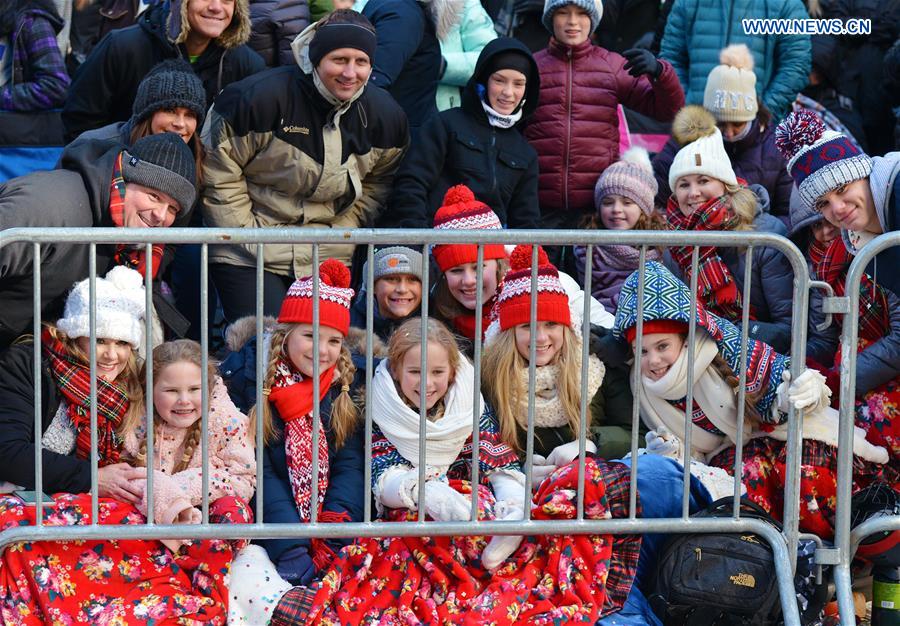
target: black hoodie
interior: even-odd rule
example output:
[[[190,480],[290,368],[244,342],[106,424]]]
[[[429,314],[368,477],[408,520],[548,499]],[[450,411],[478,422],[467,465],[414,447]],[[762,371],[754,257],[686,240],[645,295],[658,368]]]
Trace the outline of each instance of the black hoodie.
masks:
[[[129,119],[139,84],[153,66],[166,59],[188,58],[184,46],[174,44],[170,26],[181,27],[180,19],[170,19],[169,7],[167,3],[151,6],[133,26],[110,32],[93,50],[74,76],[62,114],[67,141],[71,141],[82,132]],[[242,42],[249,38],[249,15],[246,29],[242,26],[236,2],[233,20],[234,34],[228,29],[216,40],[212,41],[192,65],[195,72],[204,84],[208,104],[212,104],[215,97],[225,86],[266,68],[262,58]],[[181,6],[176,2],[172,2],[172,7]]]
[[[395,190],[383,219],[383,225],[416,228],[429,228],[447,190],[457,184],[466,184],[477,198],[493,209],[503,224],[513,228],[540,228],[540,214],[537,195],[538,171],[537,154],[520,133],[524,121],[537,107],[540,85],[538,69],[529,51],[522,43],[510,38],[499,38],[489,43],[480,54],[474,73],[463,91],[461,106],[444,111],[430,118],[420,130],[395,177]],[[506,130],[490,126],[478,92],[478,81],[493,56],[509,50],[519,51],[528,58],[532,69],[526,85],[522,119],[513,127]]]

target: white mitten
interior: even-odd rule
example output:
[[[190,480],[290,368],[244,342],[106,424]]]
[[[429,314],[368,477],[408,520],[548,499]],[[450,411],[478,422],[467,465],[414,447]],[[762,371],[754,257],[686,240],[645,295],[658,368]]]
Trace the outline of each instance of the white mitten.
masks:
[[[229,571],[228,588],[230,599],[228,606],[228,625],[250,625],[267,624],[273,611],[282,597],[293,586],[280,576],[265,550],[261,546],[250,544],[241,549],[234,558]]]
[[[378,481],[376,489],[376,496],[378,503],[384,507],[393,508],[404,508],[417,511],[416,496],[418,481],[418,470],[399,465],[395,465],[386,469]]]
[[[646,453],[669,457],[678,460],[683,456],[683,448],[681,440],[676,436],[664,428],[660,428],[655,431],[651,430],[645,435],[646,447]]]
[[[494,569],[502,563],[517,550],[523,538],[522,536],[506,536],[498,535],[493,537],[484,549],[481,560],[484,568],[490,570]],[[498,520],[524,520],[524,510],[520,502],[512,501],[498,501],[495,508]]]
[[[808,368],[802,372],[800,376],[790,384],[788,392],[788,401],[799,411],[806,410],[814,414],[825,407],[829,406],[832,393],[826,383],[826,379],[819,371]]]
[[[576,440],[556,447],[547,458],[547,463],[558,466],[564,466],[568,464],[578,457],[579,453],[579,442]],[[594,443],[588,439],[585,443],[585,447],[586,453],[596,453],[597,449]]]
[[[424,508],[427,514],[436,521],[468,521],[471,517],[471,501],[444,482],[439,480],[430,480],[425,483],[424,490],[425,503]]]
[[[548,463],[546,458],[534,453],[532,461],[532,484],[534,489],[537,489],[540,484],[558,467]]]

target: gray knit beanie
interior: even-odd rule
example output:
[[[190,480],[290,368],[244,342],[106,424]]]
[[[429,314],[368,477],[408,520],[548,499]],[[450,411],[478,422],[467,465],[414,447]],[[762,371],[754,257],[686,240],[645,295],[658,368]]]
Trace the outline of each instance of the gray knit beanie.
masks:
[[[379,249],[373,255],[374,263],[373,282],[385,277],[393,275],[412,275],[422,281],[423,261],[422,254],[414,249],[403,246],[392,246]]]
[[[170,59],[162,62],[153,67],[140,83],[133,104],[132,127],[151,116],[156,111],[181,107],[187,108],[194,113],[197,119],[197,130],[202,127],[207,107],[205,90],[201,81],[188,62],[180,59]]]
[[[126,183],[135,183],[168,194],[179,203],[181,211],[187,211],[192,207],[196,197],[196,173],[194,157],[190,149],[178,135],[169,131],[144,137],[139,140],[130,148],[123,151],[122,168],[122,175]]]
[[[601,0],[545,0],[542,22],[548,31],[553,35],[553,13],[558,9],[567,5],[574,5],[583,9],[589,14],[591,23],[591,32],[596,30],[601,20],[603,12],[603,5]]]
[[[603,198],[612,194],[627,197],[636,203],[644,214],[649,216],[654,208],[654,199],[658,190],[658,185],[654,175],[651,162],[647,151],[639,147],[634,147],[625,152],[621,159],[608,167],[600,176],[595,186],[595,208],[599,213]]]

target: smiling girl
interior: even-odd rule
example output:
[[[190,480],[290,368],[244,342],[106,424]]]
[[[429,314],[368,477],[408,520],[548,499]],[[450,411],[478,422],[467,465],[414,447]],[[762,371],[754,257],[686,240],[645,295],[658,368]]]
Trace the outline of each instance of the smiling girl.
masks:
[[[669,184],[673,191],[666,207],[666,220],[671,229],[687,231],[765,231],[786,235],[783,222],[768,214],[768,194],[760,185],[749,186],[736,177],[724,148],[722,136],[712,115],[701,106],[692,105],[683,108],[676,116],[673,126],[673,134],[683,146],[675,157],[668,174]],[[742,249],[704,246],[699,249],[698,297],[710,311],[735,323],[740,323],[743,307],[750,305],[750,337],[763,341],[782,352],[788,351],[790,344],[792,305],[792,271],[785,256],[773,248],[756,246],[753,250],[749,304],[743,301],[745,255]],[[669,250],[685,281],[690,279],[693,246],[675,246]]]

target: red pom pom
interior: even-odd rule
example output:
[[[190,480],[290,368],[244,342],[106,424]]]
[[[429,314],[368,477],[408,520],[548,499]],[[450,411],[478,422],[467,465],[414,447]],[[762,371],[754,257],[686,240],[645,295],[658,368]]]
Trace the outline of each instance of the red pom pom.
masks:
[[[328,259],[320,265],[319,272],[320,279],[326,284],[331,286],[345,288],[349,287],[351,278],[349,269],[342,263],[335,259]]]
[[[775,133],[775,144],[785,159],[790,161],[801,149],[814,143],[821,138],[827,128],[819,116],[807,109],[790,113],[777,127]]]
[[[532,253],[532,245],[517,245],[510,256],[510,270],[517,270],[528,269],[531,267]],[[542,247],[538,245],[538,266],[550,265],[548,256]]]
[[[461,184],[452,187],[447,191],[444,197],[443,204],[444,206],[471,202],[475,201],[475,197],[473,193],[466,185]]]

